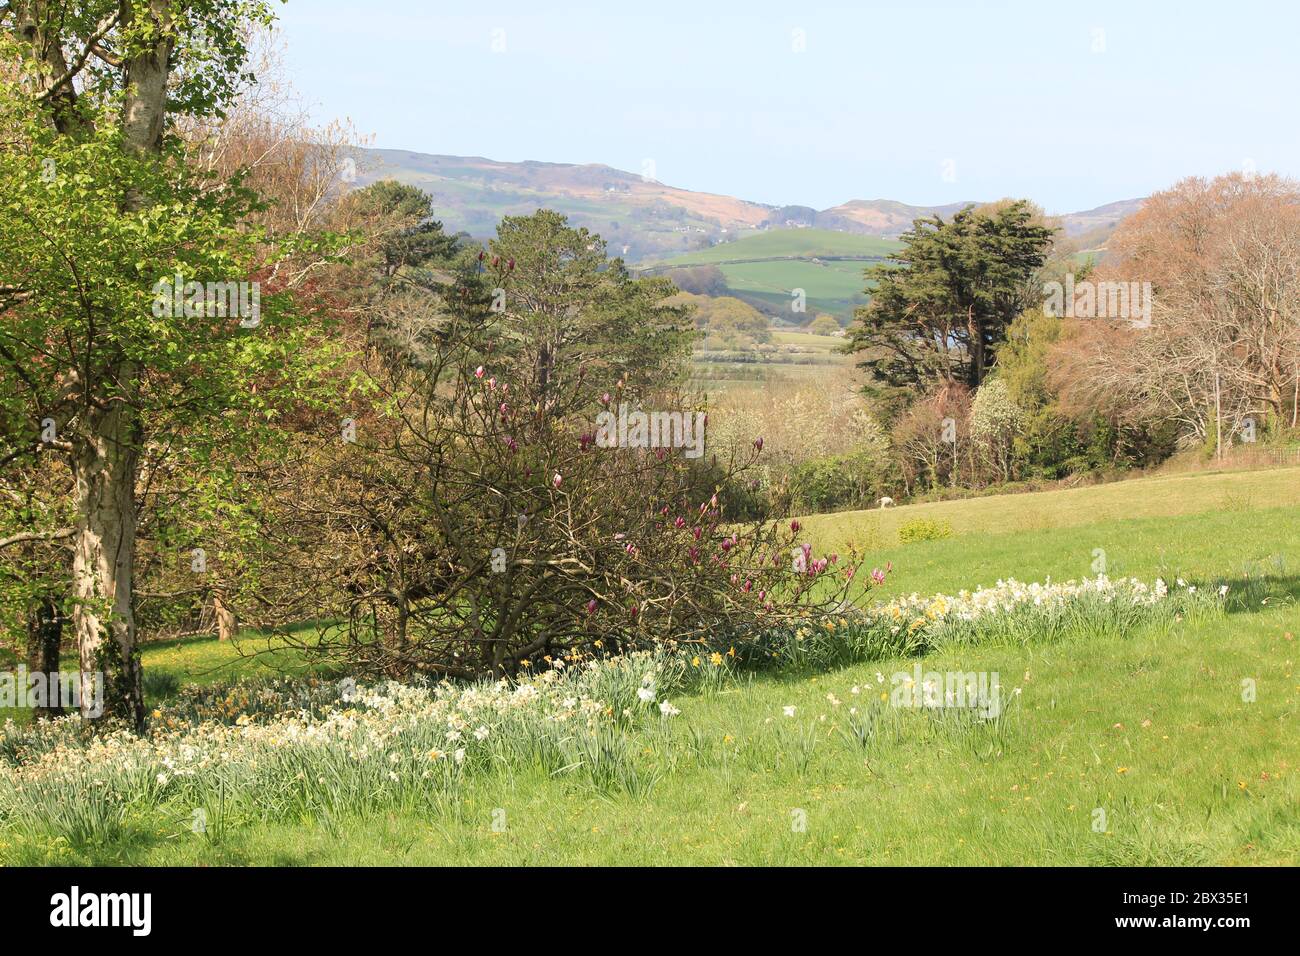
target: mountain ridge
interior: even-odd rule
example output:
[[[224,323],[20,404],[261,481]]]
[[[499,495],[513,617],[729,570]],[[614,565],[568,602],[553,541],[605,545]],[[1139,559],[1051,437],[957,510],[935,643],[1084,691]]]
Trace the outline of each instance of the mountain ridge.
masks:
[[[683,189],[653,179],[653,168],[640,175],[600,163],[559,163],[540,160],[501,161],[479,156],[422,153],[408,149],[358,149],[358,187],[387,177],[418,186],[433,196],[435,213],[449,230],[466,232],[476,238],[488,238],[503,215],[526,215],[542,207],[553,208],[606,239],[612,251],[633,262],[670,258],[763,230],[790,228],[812,228],[897,239],[918,218],[950,215],[979,200],[922,206],[886,199],[852,199],[822,210],[807,206],[763,204],[723,194]],[[1117,224],[1145,202],[1141,198],[1114,201],[1091,209],[1053,217],[1061,223],[1065,237],[1084,248],[1101,248]]]

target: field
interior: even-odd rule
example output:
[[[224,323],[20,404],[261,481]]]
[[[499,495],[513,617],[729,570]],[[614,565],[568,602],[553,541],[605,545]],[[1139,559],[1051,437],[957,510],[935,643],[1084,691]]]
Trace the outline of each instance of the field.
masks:
[[[697,351],[693,356],[691,368],[691,381],[694,388],[713,393],[735,386],[761,386],[766,390],[781,382],[808,383],[823,379],[827,369],[852,367],[855,358],[837,351],[845,341],[842,337],[817,335],[798,331],[775,329],[772,333],[771,347],[760,351],[713,353]]]
[[[157,864],[933,864],[1293,864],[1300,861],[1300,782],[1295,721],[1300,692],[1295,636],[1300,630],[1300,469],[1138,480],[1093,488],[973,500],[807,519],[816,540],[828,547],[874,536],[871,561],[895,569],[881,594],[953,592],[1013,576],[1025,581],[1088,577],[1101,548],[1111,577],[1180,579],[1208,594],[1229,587],[1223,612],[1184,615],[1117,633],[1080,633],[1055,642],[1005,641],[946,648],[920,659],[923,669],[995,672],[1020,691],[1000,721],[960,726],[875,704],[893,672],[913,670],[916,659],[883,659],[842,668],[750,672],[671,700],[681,715],[633,727],[608,744],[609,778],[515,766],[471,777],[436,811],[403,806],[343,819],[326,814],[272,822],[232,818],[216,832],[193,834],[183,805],[169,815],[141,814],[118,840],[80,846],[59,839],[40,845],[0,833],[0,861]],[[145,665],[187,681],[262,667],[211,640],[152,647]],[[897,527],[918,514],[952,527],[947,539],[898,546]],[[849,708],[880,718],[873,733],[863,734]],[[1245,700],[1245,679],[1253,680],[1258,696]]]
[[[761,232],[653,264],[656,271],[672,267],[714,264],[722,271],[730,288],[745,298],[761,301],[788,316],[790,322],[803,322],[819,312],[827,312],[847,323],[854,306],[865,303],[863,270],[901,247],[897,241],[877,237],[811,229],[783,229]],[[792,289],[805,289],[808,314],[800,316],[790,313]]]

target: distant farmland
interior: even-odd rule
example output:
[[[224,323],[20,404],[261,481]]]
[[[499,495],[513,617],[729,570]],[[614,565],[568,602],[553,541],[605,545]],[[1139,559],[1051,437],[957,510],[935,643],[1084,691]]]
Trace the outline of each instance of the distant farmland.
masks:
[[[845,324],[851,316],[853,308],[866,302],[864,269],[883,260],[902,245],[897,241],[878,237],[811,229],[781,229],[766,231],[652,264],[645,271],[660,272],[679,267],[716,265],[724,275],[729,287],[739,296],[793,324],[801,324],[819,312],[829,313]],[[805,290],[808,311],[803,316],[790,313],[793,289]]]

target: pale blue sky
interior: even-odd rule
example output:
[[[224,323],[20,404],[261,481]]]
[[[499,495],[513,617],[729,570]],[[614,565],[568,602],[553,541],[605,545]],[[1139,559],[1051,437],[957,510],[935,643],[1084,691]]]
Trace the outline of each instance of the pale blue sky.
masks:
[[[1208,175],[1244,167],[1300,176],[1300,2],[1264,2],[936,2],[905,0],[837,4],[747,0],[449,3],[438,0],[292,0],[279,9],[290,77],[319,120],[348,118],[378,146],[515,161],[599,162],[637,173],[652,159],[656,178],[677,187],[725,193],[760,202],[828,207],[850,199],[888,198],[918,204],[1027,195],[1057,214],[1147,194],[1190,174]]]

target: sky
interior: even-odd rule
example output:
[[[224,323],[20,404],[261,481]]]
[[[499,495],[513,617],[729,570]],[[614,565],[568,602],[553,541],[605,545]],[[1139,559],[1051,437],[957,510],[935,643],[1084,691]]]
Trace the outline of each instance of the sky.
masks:
[[[1300,2],[1214,2],[1004,2],[904,0],[848,3],[695,0],[451,3],[440,0],[291,0],[278,8],[287,76],[319,122],[347,118],[378,147],[516,161],[603,163],[688,189],[721,193],[761,203],[828,207],[853,199],[893,199],[918,205],[1024,196],[1059,214],[1150,194],[1184,177],[1245,170],[1300,176]]]

